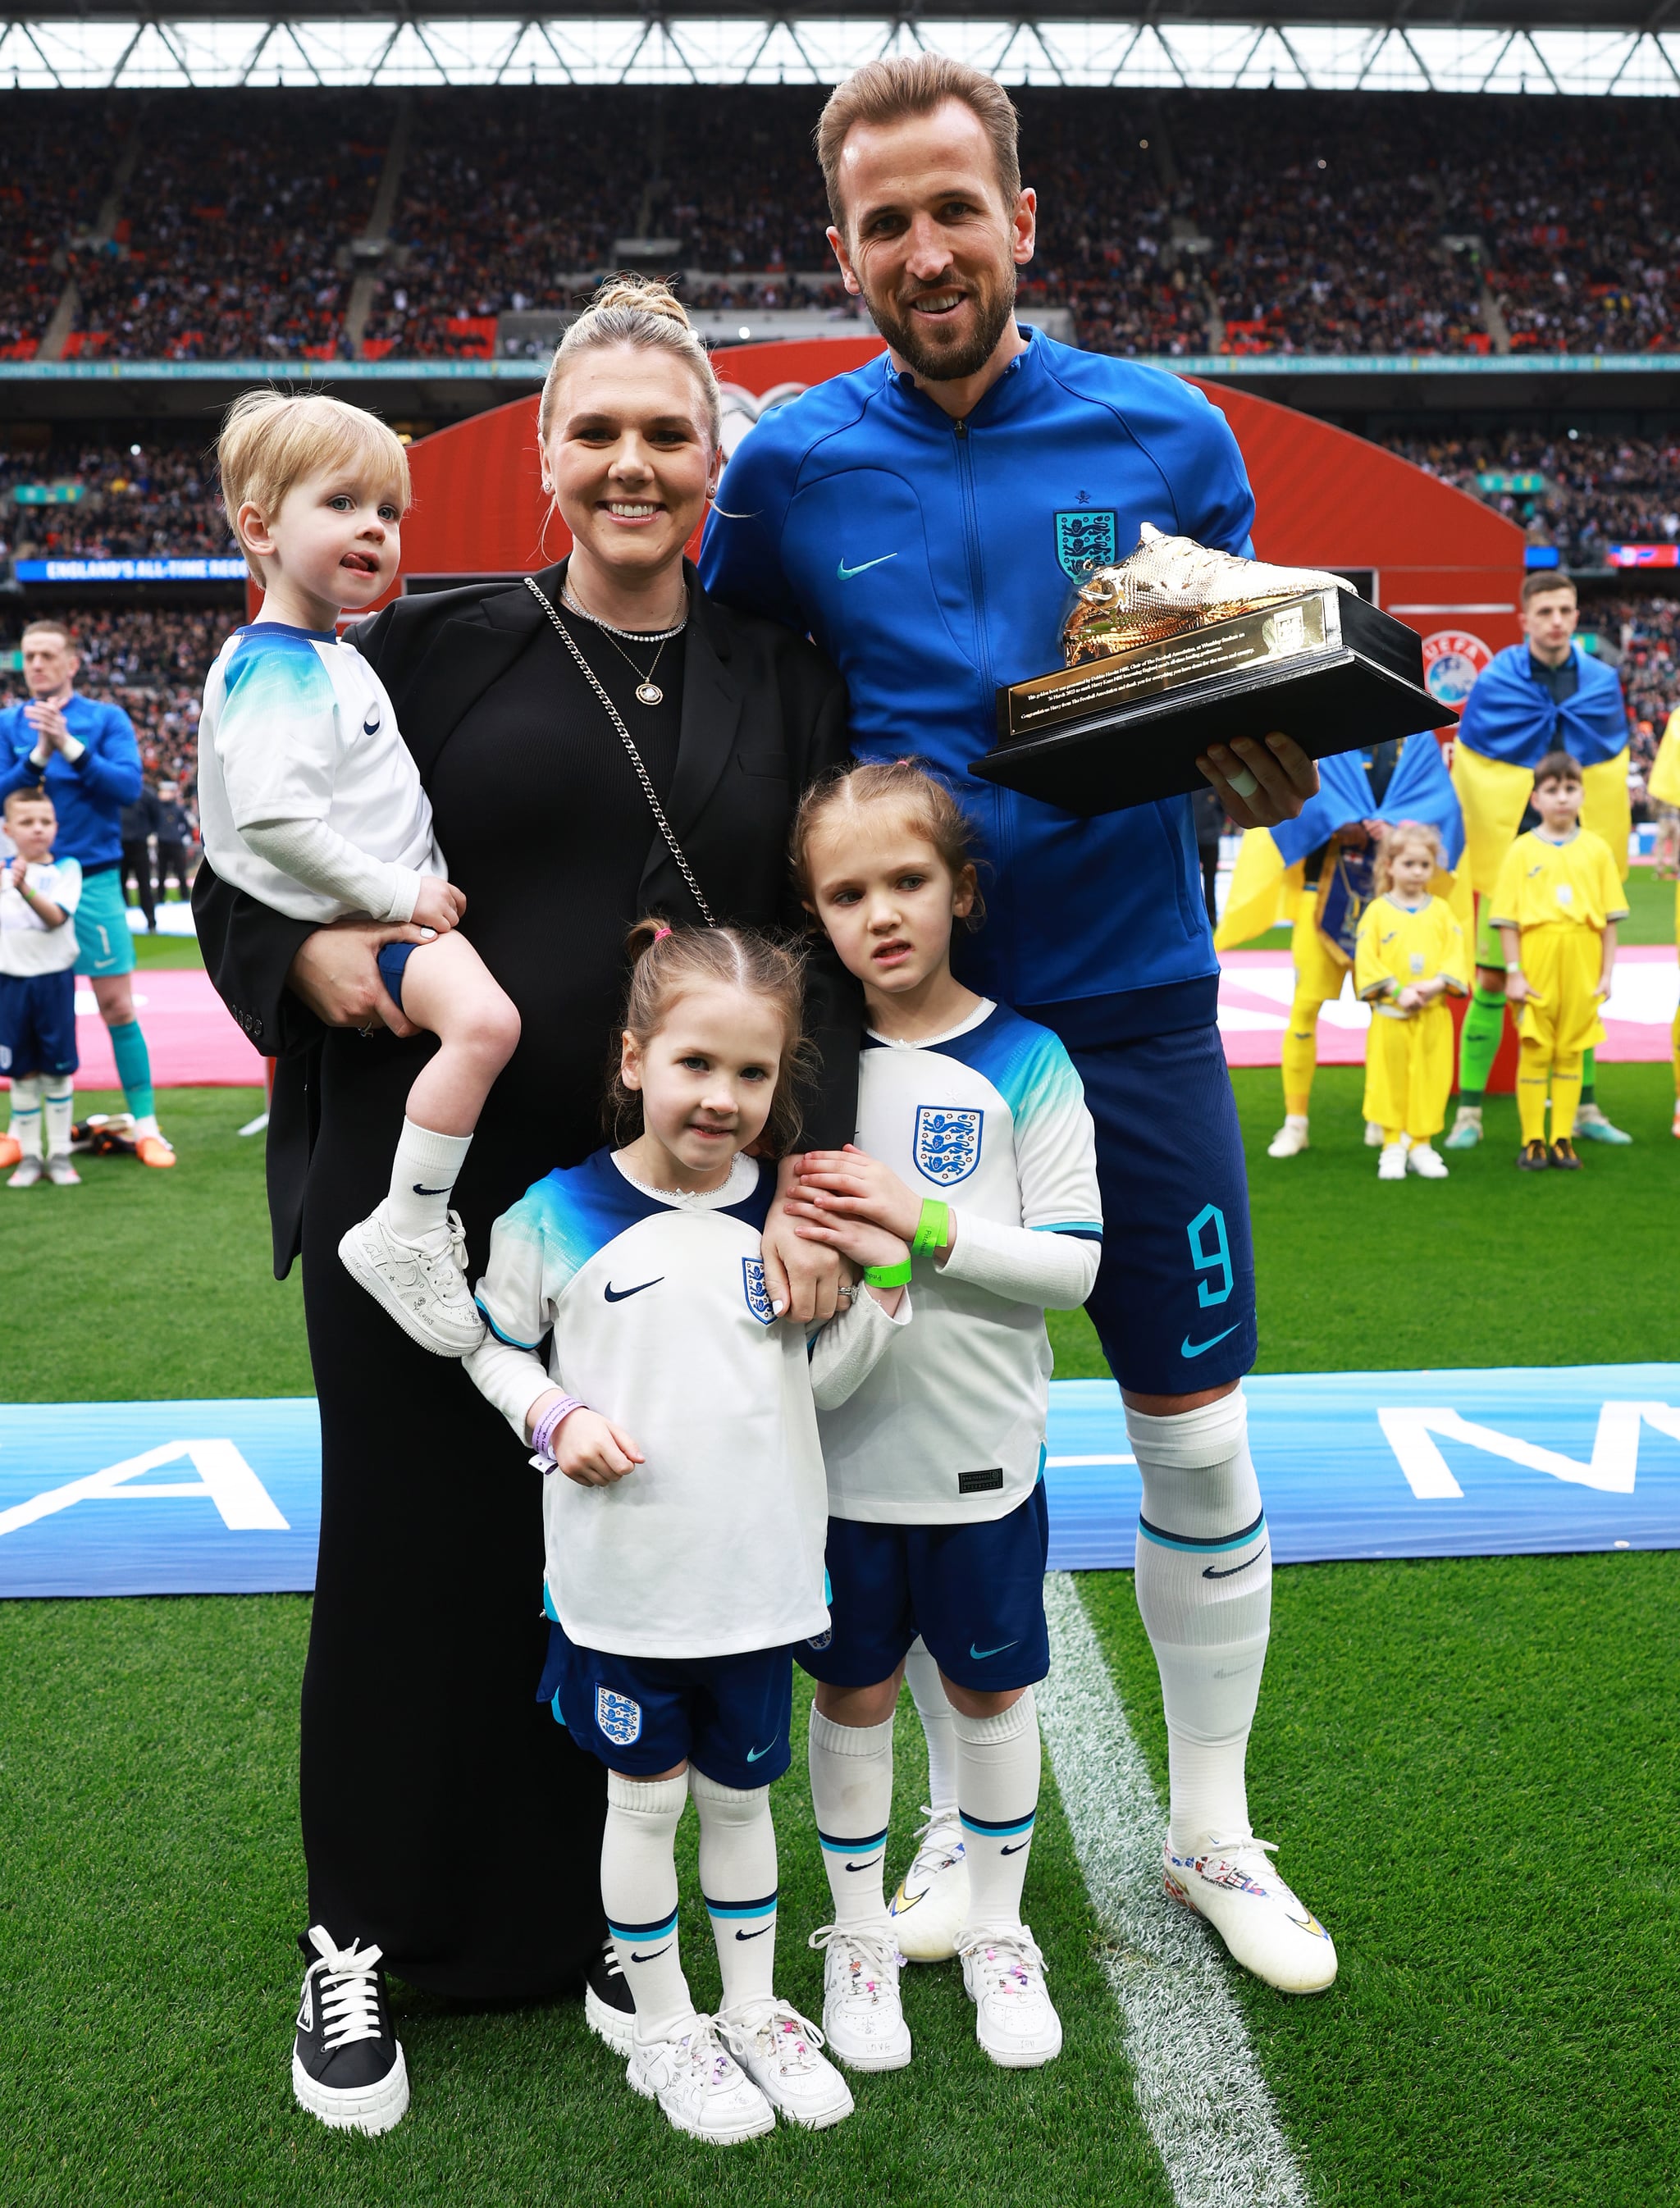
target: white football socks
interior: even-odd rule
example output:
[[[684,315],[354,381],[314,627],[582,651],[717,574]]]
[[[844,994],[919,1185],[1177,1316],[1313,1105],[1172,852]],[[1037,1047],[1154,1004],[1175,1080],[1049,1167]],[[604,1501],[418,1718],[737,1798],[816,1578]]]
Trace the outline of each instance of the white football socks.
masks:
[[[27,1076],[12,1079],[9,1131],[19,1142],[23,1157],[40,1160],[42,1154],[41,1077]]]
[[[958,1798],[969,1886],[969,1931],[1000,1931],[1020,1927],[1022,1897],[1040,1790],[1041,1755],[1035,1696],[1029,1687],[1015,1704],[997,1715],[976,1719],[953,1710],[952,1723],[957,1746]]]
[[[872,1727],[843,1727],[813,1708],[810,1719],[808,1757],[813,1808],[837,1925],[885,1925],[888,1923],[883,1869],[893,1788],[893,1719]]]
[[[387,1211],[391,1230],[404,1240],[414,1241],[445,1226],[452,1193],[473,1137],[450,1136],[423,1128],[405,1118],[393,1160]]]
[[[1126,1407],[1127,1431],[1142,1475],[1143,1499],[1135,1576],[1137,1604],[1159,1667],[1168,1737],[1171,1791],[1170,1838],[1175,1851],[1191,1852],[1210,1838],[1250,1832],[1244,1765],[1269,1633],[1272,1557],[1247,1438],[1245,1402],[1240,1389],[1216,1401],[1175,1416],[1157,1417]]]
[[[67,1156],[70,1150],[74,1094],[73,1083],[63,1078],[47,1088],[45,1094],[45,1150],[48,1157]]]
[[[957,1798],[956,1737],[952,1729],[953,1711],[945,1693],[938,1664],[918,1636],[905,1659],[905,1676],[926,1737],[928,1761],[928,1802],[934,1815],[955,1810]]]
[[[602,1903],[635,2007],[635,2035],[640,2043],[679,2037],[694,2017],[694,2008],[680,1961],[675,1837],[687,1796],[687,1774],[655,1782],[639,1781],[609,1771],[601,1870]]]
[[[699,1874],[718,1953],[724,2010],[772,1997],[777,1900],[777,1857],[767,1786],[741,1791],[715,1782],[691,1766],[688,1777],[699,1821]]]

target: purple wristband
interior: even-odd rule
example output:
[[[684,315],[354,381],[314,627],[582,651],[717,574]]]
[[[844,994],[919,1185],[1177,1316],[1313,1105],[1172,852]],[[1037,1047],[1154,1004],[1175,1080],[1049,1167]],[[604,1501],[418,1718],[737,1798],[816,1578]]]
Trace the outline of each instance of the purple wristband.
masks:
[[[574,1410],[587,1407],[579,1398],[564,1395],[543,1414],[531,1437],[536,1461],[541,1461],[544,1469],[553,1468],[554,1461],[550,1446],[553,1437],[564,1419]]]

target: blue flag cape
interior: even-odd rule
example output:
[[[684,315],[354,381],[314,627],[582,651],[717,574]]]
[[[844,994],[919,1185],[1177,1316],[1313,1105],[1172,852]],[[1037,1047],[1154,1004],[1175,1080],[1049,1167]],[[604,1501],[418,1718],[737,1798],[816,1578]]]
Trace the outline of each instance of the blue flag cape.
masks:
[[[1412,819],[1434,826],[1442,837],[1448,870],[1456,870],[1466,839],[1460,801],[1434,734],[1426,731],[1405,738],[1401,754],[1380,808],[1374,806],[1362,754],[1357,751],[1319,760],[1320,789],[1296,819],[1278,825],[1269,831],[1287,867],[1295,864],[1341,829],[1374,816],[1390,823]]]
[[[1579,678],[1575,693],[1560,705],[1531,672],[1531,656],[1526,641],[1501,650],[1476,681],[1465,705],[1457,730],[1457,740],[1481,756],[1532,771],[1548,750],[1562,746],[1585,768],[1611,759],[1629,745],[1629,729],[1620,679],[1614,669],[1586,652],[1578,642],[1570,647]]]

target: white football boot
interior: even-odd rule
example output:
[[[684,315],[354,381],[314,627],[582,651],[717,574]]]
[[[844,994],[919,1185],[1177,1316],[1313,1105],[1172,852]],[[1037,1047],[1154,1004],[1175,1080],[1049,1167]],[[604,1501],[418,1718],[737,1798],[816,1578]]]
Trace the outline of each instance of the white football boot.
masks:
[[[1167,1839],[1163,1850],[1165,1890],[1168,1898],[1186,1905],[1213,1924],[1234,1960],[1281,1993],[1320,1993],[1333,1983],[1338,1969],[1335,1946],[1327,1930],[1281,1880],[1267,1859],[1275,1845],[1245,1835],[1210,1838],[1197,1853],[1179,1855]]]
[[[742,2069],[772,2105],[791,2121],[815,2131],[843,2121],[854,2109],[853,2096],[840,2073],[821,2054],[825,2036],[783,2000],[763,2000],[719,2013],[717,2021],[719,2035]]]
[[[1269,1145],[1267,1154],[1270,1158],[1281,1160],[1293,1158],[1309,1148],[1309,1120],[1305,1115],[1287,1114],[1283,1125]]]
[[[1445,1139],[1443,1146],[1449,1151],[1474,1149],[1484,1138],[1483,1107],[1461,1104],[1457,1109],[1453,1126]]]
[[[959,1815],[955,1807],[936,1812],[925,1803],[921,1814],[929,1821],[917,1829],[918,1849],[888,1907],[899,1954],[907,1961],[929,1963],[951,1959],[957,1952],[957,1938],[968,1918],[969,1879]]]
[[[853,2069],[885,2072],[906,2067],[912,2058],[912,2039],[903,2017],[899,1990],[899,1959],[891,1931],[883,1928],[830,1924],[811,1934],[808,1946],[825,1951],[823,2033],[830,2054]]]
[[[1575,1134],[1577,1138],[1612,1146],[1626,1146],[1632,1143],[1634,1137],[1611,1122],[1600,1106],[1595,1102],[1578,1106],[1575,1125]]]
[[[1410,1144],[1406,1154],[1406,1170],[1429,1179],[1439,1179],[1449,1177],[1449,1170],[1444,1161],[1429,1142]]]
[[[441,1356],[460,1357],[480,1347],[485,1329],[465,1278],[465,1241],[459,1213],[449,1211],[447,1224],[413,1241],[395,1235],[389,1225],[384,1201],[368,1218],[349,1229],[340,1241],[338,1252],[347,1270],[422,1347]]]
[[[1383,1145],[1379,1155],[1377,1174],[1379,1181],[1401,1181],[1406,1178],[1407,1150],[1404,1140],[1399,1143]]]
[[[39,1155],[24,1155],[7,1182],[9,1189],[21,1190],[34,1186],[44,1179],[45,1172],[45,1160]]]
[[[51,1185],[62,1187],[78,1186],[81,1185],[81,1177],[72,1162],[69,1153],[54,1153],[46,1160],[46,1174]]]
[[[976,2040],[996,2065],[1007,2068],[1041,2067],[1059,2055],[1063,2039],[1062,2025],[1045,1988],[1045,1960],[1026,1926],[965,1936],[961,1950],[965,1990],[975,2006]]]
[[[1365,1147],[1380,1149],[1383,1145],[1383,1131],[1381,1123],[1368,1120],[1365,1124],[1364,1138]]]
[[[699,2014],[681,2037],[634,2043],[627,2067],[627,2082],[638,2094],[656,2101],[675,2128],[710,2144],[731,2145],[774,2130],[775,2111],[756,2083],[745,2074],[719,2037],[714,2019]]]

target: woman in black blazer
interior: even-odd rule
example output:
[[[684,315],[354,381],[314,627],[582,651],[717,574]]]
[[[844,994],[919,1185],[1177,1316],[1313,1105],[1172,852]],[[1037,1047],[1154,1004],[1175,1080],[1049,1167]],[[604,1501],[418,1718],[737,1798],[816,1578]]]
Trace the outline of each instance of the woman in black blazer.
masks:
[[[597,1882],[603,1773],[533,1699],[543,1661],[541,1482],[503,1423],[453,1362],[419,1349],[349,1277],[337,1243],[383,1194],[409,1086],[433,1039],[409,1031],[378,981],[375,948],[416,931],[357,924],[314,932],[221,884],[205,864],[194,890],[200,936],[215,985],[258,1048],[279,1058],[267,1156],[277,1275],[302,1251],[305,1305],[322,1426],[322,1519],[315,1600],[302,1705],[302,1813],[311,1915],[340,1958],[357,1941],[412,1984],[451,1995],[507,2000],[552,1995],[591,1970],[591,2019],[610,2032],[628,2000],[604,1955]],[[534,1180],[600,1145],[602,1078],[615,1038],[627,929],[647,912],[698,925],[702,916],[602,699],[531,587],[498,583],[398,600],[354,635],[387,687],[429,795],[450,878],[467,896],[464,929],[521,1011],[523,1041],[491,1095],[456,1191],[477,1278],[493,1221]],[[839,676],[808,642],[709,602],[681,549],[717,479],[716,385],[684,322],[676,346],[644,328],[670,313],[659,299],[607,303],[591,340],[569,340],[543,394],[543,474],[576,540],[573,555],[533,579],[628,729],[704,899],[719,922],[798,927],[785,856],[792,810],[806,784],[846,757],[846,703]],[[329,2051],[297,2035],[298,2097],[327,2121],[383,2129],[406,2105],[406,2078],[374,1971],[364,2037]],[[809,1022],[827,1071],[806,1118],[811,1143],[837,1146],[852,1136],[861,1005],[837,964],[813,960]],[[835,1281],[789,1233],[795,1310],[832,1311]],[[674,405],[691,415],[698,452],[668,434]],[[345,1978],[306,1943],[312,1977]]]

